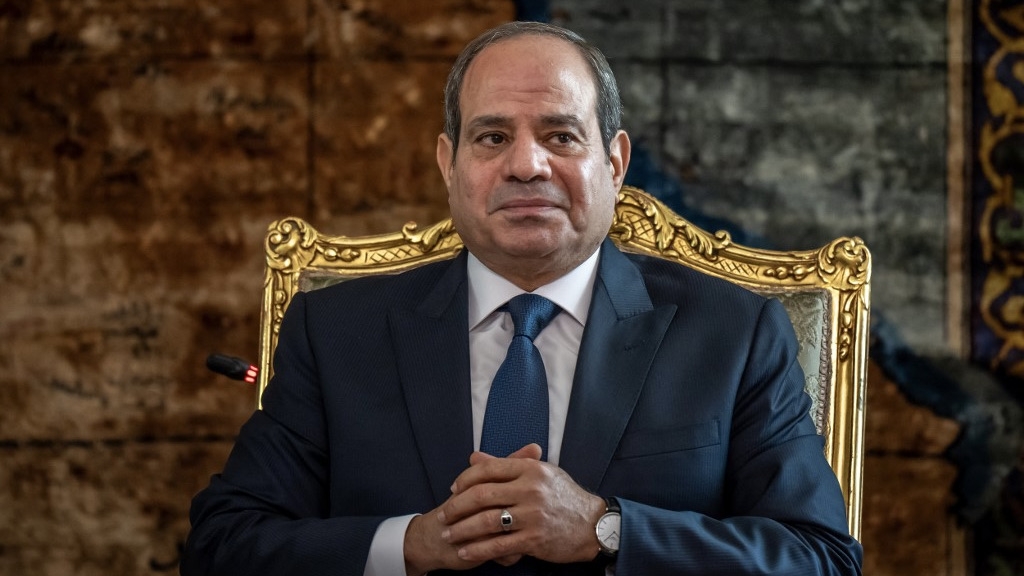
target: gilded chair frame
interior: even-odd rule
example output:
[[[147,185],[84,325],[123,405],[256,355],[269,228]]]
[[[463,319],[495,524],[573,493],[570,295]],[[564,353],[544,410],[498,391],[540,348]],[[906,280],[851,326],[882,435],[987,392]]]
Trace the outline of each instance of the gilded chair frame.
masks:
[[[821,377],[817,384],[816,425],[825,439],[825,454],[837,476],[845,498],[851,534],[859,538],[862,500],[863,445],[870,300],[870,253],[858,237],[841,237],[816,250],[778,251],[745,247],[733,242],[727,232],[708,233],[692,224],[643,191],[632,187],[621,188],[609,236],[622,250],[665,258],[784,301],[793,295],[810,294],[822,301],[823,327],[820,344]],[[400,232],[360,237],[322,235],[301,218],[289,217],[270,224],[266,238],[266,269],[261,314],[259,392],[261,396],[272,375],[272,358],[283,316],[295,292],[306,291],[352,277],[397,273],[431,262],[454,258],[464,246],[450,218],[421,230],[415,223],[407,223]]]

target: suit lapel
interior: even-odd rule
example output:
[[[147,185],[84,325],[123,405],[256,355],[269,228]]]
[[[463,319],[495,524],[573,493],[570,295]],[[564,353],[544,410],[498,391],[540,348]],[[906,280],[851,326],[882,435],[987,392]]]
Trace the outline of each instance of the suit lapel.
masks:
[[[468,458],[472,450],[472,415],[469,373],[466,267],[464,251],[452,264],[415,310],[392,310],[389,315],[393,344],[398,361],[398,370],[414,435],[437,505],[449,497],[452,480],[468,466]]]
[[[559,463],[581,486],[591,490],[597,490],[635,407],[651,364],[676,310],[674,305],[655,308],[652,304],[641,276],[635,265],[607,240],[603,246],[597,281],[578,357]]]

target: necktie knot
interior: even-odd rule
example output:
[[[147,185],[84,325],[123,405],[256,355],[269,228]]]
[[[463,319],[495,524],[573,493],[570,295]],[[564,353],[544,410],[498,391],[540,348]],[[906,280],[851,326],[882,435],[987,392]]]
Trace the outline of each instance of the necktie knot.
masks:
[[[532,342],[537,336],[554,318],[560,312],[560,308],[550,300],[541,296],[533,294],[522,294],[509,300],[505,307],[510,314],[515,328],[515,336],[525,336]]]

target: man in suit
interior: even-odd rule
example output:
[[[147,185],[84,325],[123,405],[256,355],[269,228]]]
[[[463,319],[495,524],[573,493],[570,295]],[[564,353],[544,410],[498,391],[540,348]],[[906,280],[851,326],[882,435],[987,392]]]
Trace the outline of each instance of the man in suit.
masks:
[[[364,278],[295,297],[281,326],[274,376],[263,397],[263,408],[244,426],[224,470],[195,500],[181,574],[388,575],[467,570],[474,574],[860,574],[861,548],[847,531],[844,502],[810,418],[792,329],[781,306],[727,283],[659,259],[623,255],[605,238],[630,155],[629,138],[619,129],[620,107],[616,84],[604,56],[573,33],[540,23],[512,23],[483,34],[460,54],[446,87],[446,126],[436,148],[454,222],[468,250],[455,259],[395,276]],[[513,378],[504,377],[521,330],[516,301],[549,309],[523,349],[527,356]],[[535,408],[508,407],[531,393],[517,390],[505,401],[505,385],[538,377],[543,387]]]

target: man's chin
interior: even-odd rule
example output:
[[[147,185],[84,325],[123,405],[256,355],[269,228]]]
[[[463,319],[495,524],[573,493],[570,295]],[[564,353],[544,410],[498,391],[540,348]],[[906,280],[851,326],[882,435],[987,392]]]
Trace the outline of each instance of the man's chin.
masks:
[[[561,266],[568,260],[576,259],[580,253],[591,253],[593,251],[579,245],[581,240],[577,238],[569,239],[559,235],[542,236],[534,235],[517,236],[511,235],[498,239],[496,247],[504,258],[511,260],[531,261],[538,264],[542,262],[556,266]]]
[[[507,257],[516,259],[531,260],[550,258],[553,253],[559,249],[558,243],[548,242],[526,241],[528,242],[506,242],[499,246],[500,251]]]

